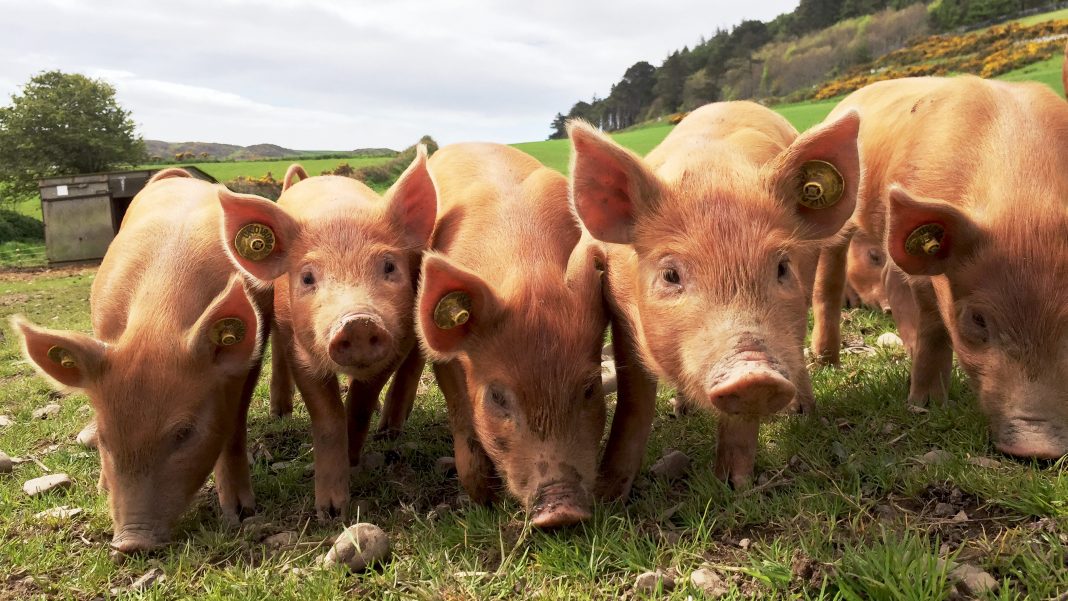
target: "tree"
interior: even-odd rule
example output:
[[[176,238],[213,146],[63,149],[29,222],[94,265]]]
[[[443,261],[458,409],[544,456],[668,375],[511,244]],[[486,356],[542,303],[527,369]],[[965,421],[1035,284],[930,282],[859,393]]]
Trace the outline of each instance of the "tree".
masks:
[[[118,166],[142,161],[146,153],[142,138],[137,133],[129,112],[117,104],[114,87],[102,80],[89,78],[84,75],[51,71],[38,74],[23,86],[21,94],[12,95],[10,106],[0,107],[0,184],[13,198],[35,193],[39,179],[56,175],[104,171]]]

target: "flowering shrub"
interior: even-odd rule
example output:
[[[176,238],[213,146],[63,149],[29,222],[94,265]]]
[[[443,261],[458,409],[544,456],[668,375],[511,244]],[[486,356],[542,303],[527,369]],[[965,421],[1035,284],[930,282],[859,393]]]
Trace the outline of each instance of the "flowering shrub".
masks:
[[[263,177],[252,177],[240,176],[225,183],[225,186],[234,192],[250,194],[254,194],[276,200],[281,192],[282,183],[274,178],[271,172],[268,171]]]
[[[1064,37],[1068,36],[1068,20],[1056,20],[1029,26],[1011,23],[964,35],[939,35],[927,37],[909,46],[887,54],[870,63],[851,70],[840,77],[823,84],[814,93],[815,99],[828,99],[849,93],[874,82],[903,77],[932,76],[965,73],[991,77],[1052,57],[1063,49]]]

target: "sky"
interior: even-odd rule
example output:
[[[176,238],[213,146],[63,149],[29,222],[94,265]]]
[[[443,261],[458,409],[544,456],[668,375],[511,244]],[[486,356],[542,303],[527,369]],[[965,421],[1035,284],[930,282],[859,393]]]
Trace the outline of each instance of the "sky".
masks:
[[[145,139],[253,144],[270,143],[301,150],[344,150],[373,147],[404,148],[428,133],[441,144],[472,140],[508,143],[545,139],[554,114],[567,111],[576,100],[606,95],[628,66],[643,59],[657,66],[672,51],[747,19],[768,20],[793,9],[798,0],[676,0],[672,2],[636,2],[629,0],[421,0],[342,1],[338,0],[205,0],[154,2],[127,0],[0,0],[5,26],[0,39],[0,104],[5,104],[34,73],[55,69],[103,78],[115,86],[119,102],[132,113]]]

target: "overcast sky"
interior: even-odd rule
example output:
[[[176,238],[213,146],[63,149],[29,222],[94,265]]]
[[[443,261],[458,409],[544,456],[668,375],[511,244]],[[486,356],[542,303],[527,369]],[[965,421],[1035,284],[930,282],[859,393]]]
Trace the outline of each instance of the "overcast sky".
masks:
[[[748,18],[766,20],[793,9],[798,0],[677,0],[673,2],[636,2],[628,0],[420,0],[339,1],[327,0],[211,0],[152,2],[125,0],[0,0],[5,26],[0,38],[0,103],[4,104],[32,74],[53,68],[105,78],[117,88],[119,101],[132,112],[145,139],[222,142],[244,145],[267,142],[298,149],[403,148],[428,133],[442,144],[467,140],[514,142],[545,139],[554,113],[566,111],[575,100],[605,95],[629,65],[644,59],[657,66],[669,52]]]

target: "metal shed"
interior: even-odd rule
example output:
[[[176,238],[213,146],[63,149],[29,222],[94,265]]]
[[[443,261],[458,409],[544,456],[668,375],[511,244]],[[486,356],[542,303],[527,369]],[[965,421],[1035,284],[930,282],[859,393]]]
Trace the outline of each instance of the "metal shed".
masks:
[[[115,235],[133,198],[146,184],[150,177],[162,169],[146,169],[45,178],[39,182],[48,263],[59,263],[97,260],[102,258]],[[216,184],[214,177],[193,166],[181,166],[194,177]]]

